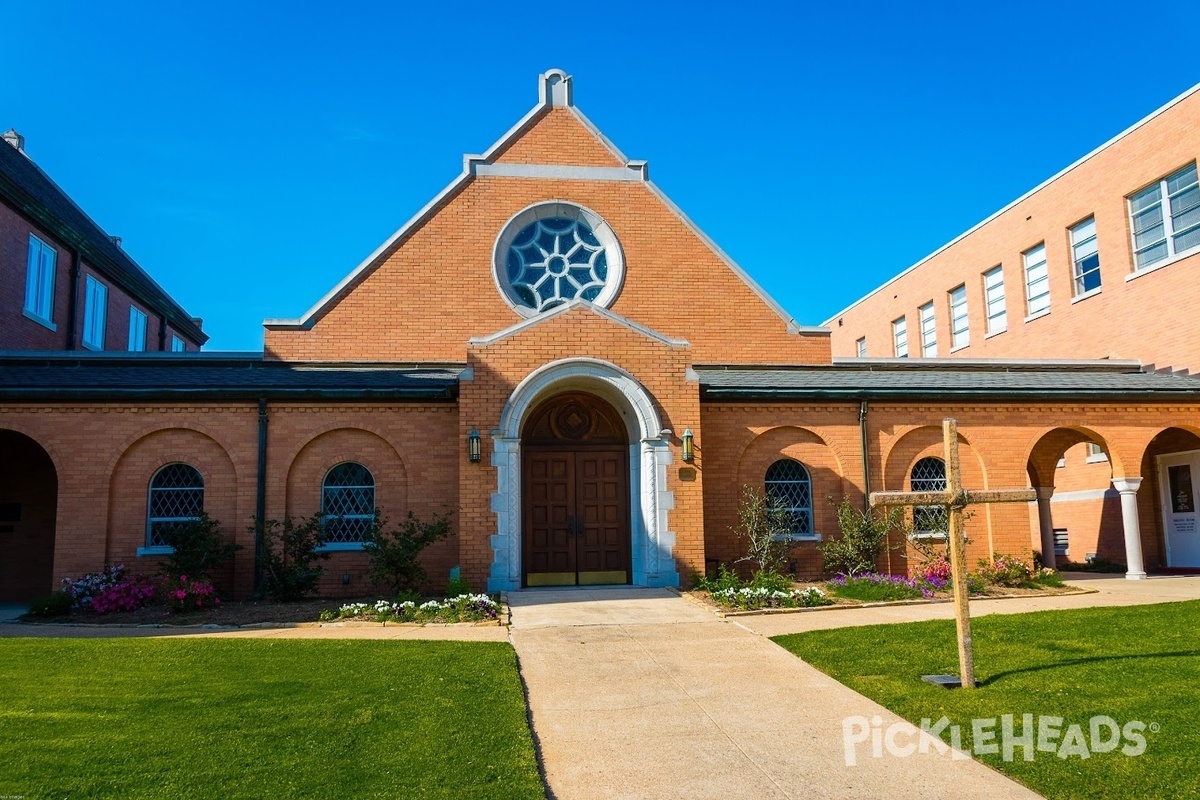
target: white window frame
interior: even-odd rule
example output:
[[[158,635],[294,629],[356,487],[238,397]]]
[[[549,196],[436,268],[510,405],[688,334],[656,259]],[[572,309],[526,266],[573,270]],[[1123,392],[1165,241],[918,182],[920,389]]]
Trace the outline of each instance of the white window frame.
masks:
[[[997,266],[983,273],[982,277],[984,290],[985,308],[987,319],[986,328],[988,336],[1007,331],[1007,321],[1006,302],[1004,278],[1002,264]]]
[[[934,304],[931,300],[930,302],[918,308],[920,324],[921,344],[921,354],[923,358],[937,357],[936,315]]]
[[[1048,263],[1044,241],[1022,253],[1026,299],[1027,321],[1048,314],[1051,309],[1051,304]]]
[[[903,316],[892,321],[892,325],[894,356],[898,358],[907,358],[909,354],[908,343],[906,316]]]
[[[85,283],[85,300],[82,344],[86,349],[99,351],[104,349],[107,319],[108,287],[92,275],[87,275]]]
[[[856,351],[857,357],[862,358],[866,357],[867,353],[867,342],[866,337],[860,337],[856,342]]]
[[[1098,250],[1098,237],[1095,217],[1091,216],[1071,227],[1069,231],[1072,257],[1073,294],[1075,298],[1098,293],[1102,288],[1102,279],[1100,258]],[[1094,276],[1095,286],[1087,287],[1091,276]],[[1086,266],[1089,260],[1094,257],[1095,261],[1094,266]]]
[[[1065,557],[1069,555],[1069,529],[1065,528],[1053,528],[1053,535],[1055,555]],[[1059,546],[1060,534],[1063,543],[1061,547]]]
[[[183,339],[172,333],[171,352],[186,352],[186,343]]]
[[[35,235],[30,233],[27,251],[27,271],[24,310],[25,316],[54,331],[58,329],[53,321],[56,274],[57,250]]]
[[[1086,442],[1086,454],[1085,463],[1095,463],[1108,461],[1108,457],[1101,445],[1094,442]]]
[[[951,334],[951,352],[967,347],[970,343],[969,312],[966,285],[962,284],[947,293],[949,307]]]
[[[148,322],[148,315],[135,306],[130,306],[128,345],[128,350],[132,352],[141,352],[146,351]]]
[[[1142,272],[1162,266],[1180,257],[1200,250],[1200,243],[1180,250],[1176,245],[1176,239],[1200,229],[1200,221],[1182,226],[1182,230],[1176,230],[1177,218],[1186,212],[1195,210],[1195,205],[1187,206],[1176,214],[1173,208],[1175,200],[1192,191],[1200,195],[1200,174],[1195,161],[1160,180],[1136,192],[1127,199],[1131,235],[1134,273]],[[1139,217],[1155,221],[1142,229],[1141,233],[1146,233],[1157,227],[1162,226],[1162,236],[1151,240],[1149,244],[1138,247]],[[1140,262],[1140,255],[1165,244],[1165,254],[1150,261]],[[1189,171],[1193,173],[1190,182],[1171,192],[1170,183],[1186,176]],[[1139,208],[1140,198],[1152,196],[1152,200]],[[1168,207],[1172,208],[1171,214],[1164,211]],[[1163,197],[1168,201],[1164,205]]]

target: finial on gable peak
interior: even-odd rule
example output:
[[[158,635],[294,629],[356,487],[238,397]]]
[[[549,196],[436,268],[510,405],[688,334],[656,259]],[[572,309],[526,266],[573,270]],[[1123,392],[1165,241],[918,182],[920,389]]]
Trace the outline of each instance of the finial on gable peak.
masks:
[[[572,90],[572,78],[563,71],[558,69],[551,69],[539,76],[539,103],[556,107],[573,106]]]

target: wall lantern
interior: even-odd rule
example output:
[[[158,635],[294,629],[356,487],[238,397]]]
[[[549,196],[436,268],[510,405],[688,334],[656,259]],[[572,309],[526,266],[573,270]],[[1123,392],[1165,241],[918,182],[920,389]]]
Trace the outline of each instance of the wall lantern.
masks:
[[[470,462],[477,463],[481,461],[481,437],[477,429],[472,428],[467,438],[468,457]]]
[[[682,437],[682,460],[687,463],[692,463],[694,459],[694,439],[693,434],[690,428],[686,428]]]

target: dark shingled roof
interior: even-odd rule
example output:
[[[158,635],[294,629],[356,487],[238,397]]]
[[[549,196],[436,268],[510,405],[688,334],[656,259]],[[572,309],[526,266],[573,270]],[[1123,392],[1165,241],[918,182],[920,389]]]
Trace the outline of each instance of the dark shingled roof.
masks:
[[[208,338],[185,310],[177,303],[85,213],[27,156],[6,142],[0,143],[0,196],[35,223],[69,246],[78,249],[85,261],[102,272],[142,304],[167,318],[169,325],[184,336],[202,345]]]
[[[114,356],[103,354],[0,353],[0,401],[61,402],[97,400],[186,402],[190,401],[271,399],[386,400],[455,400],[461,365],[427,365],[299,363],[264,360],[260,355],[154,353]]]
[[[1200,401],[1200,378],[1144,371],[1137,362],[1115,361],[980,361],[885,359],[846,360],[830,365],[790,367],[697,367],[702,400],[715,401],[748,400],[919,400],[932,401],[966,399],[999,401],[1035,399],[1076,400],[1177,400]]]

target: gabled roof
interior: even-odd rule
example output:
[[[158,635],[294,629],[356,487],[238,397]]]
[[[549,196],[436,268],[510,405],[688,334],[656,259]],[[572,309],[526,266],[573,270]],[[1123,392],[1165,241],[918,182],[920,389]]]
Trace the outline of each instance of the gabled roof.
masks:
[[[775,313],[785,322],[790,333],[828,332],[821,328],[801,326],[758,284],[649,179],[648,162],[628,159],[574,104],[572,78],[561,70],[553,69],[539,76],[539,102],[482,155],[464,155],[463,172],[391,236],[301,317],[296,319],[266,319],[263,324],[268,329],[293,330],[309,329],[346,294],[370,274],[383,259],[457,194],[477,175],[641,182]],[[495,163],[495,159],[553,108],[566,108],[623,166],[612,167]]]
[[[1200,402],[1200,378],[1146,371],[1137,361],[1080,360],[1070,361],[1030,360],[884,359],[843,359],[832,365],[763,368],[696,366],[703,401],[812,400],[872,400],[954,402],[967,399],[1000,402],[1043,400],[1087,402],[1106,400],[1173,401]]]
[[[686,340],[673,338],[581,298],[576,298],[549,311],[523,320],[498,332],[482,337],[474,337],[468,340],[468,344],[474,346],[487,346],[513,336],[576,309],[581,309],[613,322],[634,332],[670,347],[685,348],[691,346]]]
[[[247,401],[263,398],[270,400],[407,401],[452,401],[457,397],[458,381],[464,367],[452,364],[355,364],[284,362],[264,359],[261,354],[214,353],[88,353],[0,352],[0,401],[16,402],[137,401]]]
[[[165,317],[172,328],[201,345],[209,338],[187,312],[142,268],[130,257],[59,187],[24,152],[5,142],[0,142],[0,196],[38,226],[80,253],[83,259],[110,279],[142,305]]]

